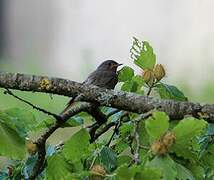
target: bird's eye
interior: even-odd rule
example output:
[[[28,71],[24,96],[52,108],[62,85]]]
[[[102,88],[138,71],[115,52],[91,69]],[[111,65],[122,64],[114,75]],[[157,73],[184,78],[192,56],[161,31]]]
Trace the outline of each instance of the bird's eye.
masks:
[[[111,66],[111,63],[108,63],[108,66]]]

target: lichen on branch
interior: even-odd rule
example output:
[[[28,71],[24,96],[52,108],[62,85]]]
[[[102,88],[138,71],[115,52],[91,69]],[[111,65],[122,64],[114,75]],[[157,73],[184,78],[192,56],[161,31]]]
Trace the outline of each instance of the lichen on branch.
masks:
[[[102,89],[95,86],[90,85],[90,86],[79,83],[73,81],[60,78],[30,75],[15,73],[8,73],[0,72],[0,87],[4,88],[15,89],[23,91],[28,91],[49,93],[61,95],[71,97],[81,93],[82,97],[82,100],[88,102],[95,102],[103,106],[107,106],[138,113],[144,113],[149,111],[153,109],[157,109],[165,112],[169,115],[170,119],[183,119],[183,117],[187,115],[191,115],[195,117],[202,115],[209,121],[214,122],[214,105],[201,105],[198,103],[185,102],[170,100],[164,100],[151,97],[147,97],[139,95],[133,93],[129,93],[121,91]],[[41,88],[41,85],[44,85],[43,81],[47,82],[45,88]]]

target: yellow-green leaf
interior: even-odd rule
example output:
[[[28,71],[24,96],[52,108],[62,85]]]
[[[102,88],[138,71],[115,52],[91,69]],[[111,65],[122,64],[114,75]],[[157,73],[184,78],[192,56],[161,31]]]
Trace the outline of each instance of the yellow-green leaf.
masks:
[[[22,138],[16,130],[15,126],[6,122],[10,121],[10,117],[7,115],[1,112],[0,113],[0,155],[6,156],[11,158],[14,159],[23,159],[25,156],[26,151],[25,150],[25,140],[23,136]]]
[[[162,112],[157,111],[152,114],[152,117],[148,118],[145,122],[145,126],[146,130],[150,137],[152,143],[155,140],[159,139],[164,133],[166,133],[169,127],[169,119],[167,115],[163,112]]]
[[[81,129],[81,130],[74,134],[69,140],[65,142],[64,146],[63,153],[66,159],[71,161],[74,162],[81,159],[81,158],[85,156],[88,151],[88,147],[90,143],[89,142],[90,138],[89,134],[86,129]]]
[[[66,161],[62,155],[60,154],[56,154],[47,158],[46,179],[47,178],[49,180],[63,180],[72,179],[72,166],[66,162]]]

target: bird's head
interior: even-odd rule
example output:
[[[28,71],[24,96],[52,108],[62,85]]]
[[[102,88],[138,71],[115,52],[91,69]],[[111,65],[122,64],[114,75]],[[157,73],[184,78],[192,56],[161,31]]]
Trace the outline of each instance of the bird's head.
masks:
[[[116,72],[118,67],[123,64],[120,64],[113,60],[107,60],[105,61],[99,65],[97,69],[100,70],[104,70],[104,71],[108,70],[111,71]]]

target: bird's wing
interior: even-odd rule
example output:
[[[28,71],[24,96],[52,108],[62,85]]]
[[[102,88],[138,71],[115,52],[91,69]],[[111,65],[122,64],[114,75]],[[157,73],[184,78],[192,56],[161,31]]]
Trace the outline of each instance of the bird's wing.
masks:
[[[118,80],[117,75],[115,72],[109,71],[93,71],[88,77],[83,83],[83,84],[94,85],[98,86],[99,87],[109,89],[113,89],[117,83]],[[70,99],[70,100],[63,111],[60,113],[62,114],[66,113],[70,108],[73,104],[75,100],[76,97],[74,97]]]
[[[112,89],[113,89],[117,82],[117,74],[115,72],[109,71],[95,71],[91,73],[88,77],[83,83],[86,84],[90,84],[105,88]]]

